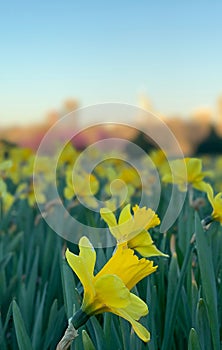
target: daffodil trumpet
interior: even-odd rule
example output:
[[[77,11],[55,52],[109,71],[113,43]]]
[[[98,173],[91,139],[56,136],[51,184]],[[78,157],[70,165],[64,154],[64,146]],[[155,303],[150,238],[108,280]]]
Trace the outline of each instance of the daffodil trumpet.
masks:
[[[131,213],[131,205],[129,204],[124,207],[120,213],[118,222],[113,212],[108,208],[103,208],[100,210],[100,214],[103,219],[107,224],[111,233],[116,239],[118,245],[124,243],[130,248],[137,251],[142,257],[163,256],[167,257],[169,256],[163,253],[155,246],[153,241],[150,235],[148,230],[160,224],[160,220],[157,214],[150,208],[147,209],[146,207],[140,208],[137,204],[133,208],[133,216]]]

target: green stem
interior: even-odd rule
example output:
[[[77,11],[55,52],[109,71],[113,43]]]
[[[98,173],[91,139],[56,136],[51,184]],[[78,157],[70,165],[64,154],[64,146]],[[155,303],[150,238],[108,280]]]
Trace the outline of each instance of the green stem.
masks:
[[[90,316],[85,313],[84,313],[81,309],[77,311],[72,318],[66,330],[64,335],[58,344],[56,348],[56,350],[65,350],[69,349],[70,345],[71,345],[73,340],[78,336],[78,331],[76,330],[86,323]]]
[[[80,309],[73,315],[75,316],[73,316],[71,321],[73,325],[76,330],[86,323],[90,317],[89,315],[82,311],[82,309]]]

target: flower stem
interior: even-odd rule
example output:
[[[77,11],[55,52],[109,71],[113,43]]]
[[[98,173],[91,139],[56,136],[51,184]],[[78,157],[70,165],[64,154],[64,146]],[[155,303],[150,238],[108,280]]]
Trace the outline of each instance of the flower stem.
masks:
[[[71,344],[74,339],[78,336],[78,331],[76,330],[86,323],[90,316],[88,315],[80,309],[81,310],[78,310],[70,320],[67,328],[64,335],[58,344],[56,348],[56,350],[67,350]]]

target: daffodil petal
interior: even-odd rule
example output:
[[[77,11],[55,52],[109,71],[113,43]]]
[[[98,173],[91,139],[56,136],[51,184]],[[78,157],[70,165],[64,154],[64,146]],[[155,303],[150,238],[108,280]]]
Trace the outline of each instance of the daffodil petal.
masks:
[[[168,174],[164,174],[162,177],[162,181],[166,183],[170,183],[173,182],[172,177],[172,173],[166,173]]]
[[[134,216],[136,217],[137,214],[135,213],[140,213],[142,211],[143,216],[145,216],[147,222],[145,228],[147,230],[160,224],[160,220],[157,214],[150,208],[146,209],[147,208],[139,208],[138,204],[133,207]]]
[[[129,248],[135,249],[135,247],[139,246],[148,245],[152,245],[153,243],[152,239],[150,235],[147,231],[143,230],[143,231],[128,241],[128,244]]]
[[[116,308],[120,308],[125,307],[129,304],[130,300],[130,293],[128,289],[126,287],[123,282],[118,276],[114,275],[110,275],[106,274],[106,275],[100,277],[95,281],[94,285],[96,292],[97,298],[102,301],[107,306],[111,308],[113,307]]]
[[[200,181],[196,183],[194,181],[193,186],[193,187],[200,191],[205,192],[209,191],[208,190],[208,183],[207,183],[203,181]]]
[[[128,242],[128,247],[135,250],[140,253],[143,257],[159,256],[163,256],[167,257],[169,256],[163,253],[155,246],[149,233],[150,232],[148,232],[144,230],[139,234],[130,240]]]
[[[154,244],[150,246],[139,246],[134,249],[142,256],[147,258],[156,256],[169,257],[169,255],[165,254],[158,249],[157,249],[155,245]]]
[[[141,319],[139,318],[148,314],[148,308],[146,303],[140,298],[134,294],[132,293],[130,293],[130,302],[125,309],[127,312],[133,319],[137,320]]]
[[[188,175],[191,174],[194,176],[196,176],[196,175],[201,173],[202,169],[202,160],[197,158],[185,158],[185,162],[186,161]]]
[[[106,208],[101,208],[100,211],[101,216],[105,222],[106,222],[109,227],[113,227],[118,225],[117,224],[116,218],[112,211],[110,209]]]
[[[120,225],[125,223],[129,221],[132,221],[132,217],[130,209],[131,205],[129,204],[125,206],[122,210],[120,214],[118,224]]]
[[[126,247],[126,245],[122,244],[118,246],[118,247],[115,253],[99,272],[95,277],[101,276],[107,274],[114,274],[119,276],[129,290],[130,290],[142,279],[157,270],[157,266],[153,266],[153,261],[146,260],[145,258],[140,259],[135,255],[133,250]]]
[[[84,236],[80,238],[79,244],[80,252],[79,256],[83,259],[85,266],[91,278],[92,276],[93,278],[95,264],[96,260],[96,253],[91,243],[87,237]]]
[[[132,318],[124,309],[120,309],[116,311],[116,315],[117,314],[123,318],[130,322],[135,332],[138,336],[139,338],[145,342],[148,342],[150,339],[150,334],[146,328],[137,321]]]
[[[76,255],[70,252],[68,248],[66,251],[66,258],[70,266],[76,274],[80,280],[84,288],[84,304],[90,302],[94,296],[95,292],[92,279],[93,279],[93,273],[95,264],[96,254],[90,242],[86,237],[81,237],[79,244],[80,250],[80,254]]]
[[[207,196],[209,201],[213,208],[213,203],[214,193],[213,189],[210,184],[208,184],[207,189]]]
[[[64,195],[66,199],[71,200],[73,198],[74,194],[74,193],[73,189],[69,188],[70,187],[65,187],[64,191]]]

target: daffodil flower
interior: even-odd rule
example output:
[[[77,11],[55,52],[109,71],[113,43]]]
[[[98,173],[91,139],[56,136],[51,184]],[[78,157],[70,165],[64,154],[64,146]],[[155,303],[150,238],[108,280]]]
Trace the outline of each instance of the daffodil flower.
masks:
[[[97,179],[93,174],[89,174],[84,172],[75,175],[74,180],[72,177],[72,172],[71,170],[67,170],[66,177],[66,186],[64,190],[64,195],[66,199],[70,200],[75,196],[79,197],[80,200],[84,203],[88,204],[90,207],[95,208],[97,207],[97,201],[94,197],[94,196],[98,191],[99,187],[99,183]],[[75,187],[73,183],[73,182],[75,182]]]
[[[7,186],[4,180],[0,176],[0,198],[2,201],[3,206],[3,210],[6,212],[9,210],[12,205],[14,201],[14,197],[7,191]],[[4,176],[5,171],[6,171],[12,167],[12,163],[11,160],[7,160],[0,163],[0,175]]]
[[[94,277],[94,271],[96,259],[96,253],[88,238],[82,237],[79,242],[79,248],[80,250],[79,255],[72,254],[67,248],[66,253],[66,258],[69,264],[80,280],[84,289],[84,294],[81,309],[73,318],[72,322],[75,329],[79,328],[90,316],[105,312],[111,312],[129,321],[137,335],[145,342],[149,342],[150,335],[147,329],[138,322],[141,317],[147,315],[148,309],[146,303],[137,296],[130,292],[130,291],[140,280],[157,270],[157,266],[153,266],[153,262],[143,258],[141,259],[134,255],[134,251],[128,248],[124,245],[119,245],[116,251],[110,259]]]
[[[213,209],[211,216],[212,221],[215,221],[213,220],[220,222],[221,225],[222,223],[222,192],[220,192],[214,196],[214,192],[212,187],[208,183],[207,192],[207,196],[210,203]]]
[[[111,233],[116,239],[118,244],[125,242],[129,248],[131,248],[135,250],[145,257],[156,256],[167,256],[156,248],[148,231],[151,228],[156,226],[160,224],[160,220],[158,216],[152,209],[144,207],[140,209],[137,205],[133,207],[134,214],[132,217],[131,210],[131,205],[127,204],[122,210],[119,217],[118,222],[115,216],[111,210],[107,208],[102,208],[100,211],[101,216],[108,226]]]
[[[187,190],[187,184],[198,190],[205,192],[207,191],[207,184],[204,180],[204,176],[209,176],[212,174],[209,172],[202,172],[202,160],[197,158],[185,158],[183,159],[179,159],[173,160],[169,162],[170,166],[169,170],[162,176],[162,181],[166,183],[172,183],[178,185],[179,190],[183,192]]]
[[[6,170],[11,168],[12,166],[12,161],[10,160],[6,160],[0,163],[0,173],[4,172],[3,173],[6,171]]]
[[[74,147],[71,142],[68,142],[65,146],[60,154],[58,154],[58,163],[61,167],[62,166],[69,164],[74,165],[75,162],[79,154],[77,150]]]
[[[156,150],[152,150],[149,154],[149,156],[156,167],[159,171],[161,175],[164,175],[165,173],[170,171],[170,170],[166,155],[161,149],[157,150],[155,149]]]
[[[43,186],[41,185],[39,185],[39,187],[38,191],[34,191],[33,183],[22,183],[17,187],[16,196],[19,197],[21,199],[27,199],[30,206],[32,207],[35,205],[36,201],[41,204],[46,202],[46,198],[44,193],[43,190]]]
[[[3,211],[6,212],[9,210],[12,205],[14,201],[14,197],[7,191],[7,186],[5,182],[0,178],[0,200],[2,201],[3,207]]]

